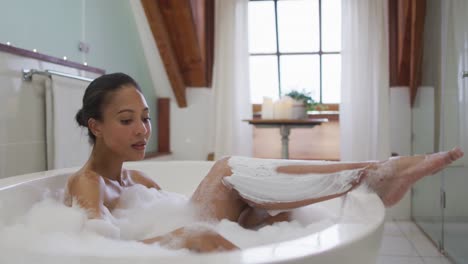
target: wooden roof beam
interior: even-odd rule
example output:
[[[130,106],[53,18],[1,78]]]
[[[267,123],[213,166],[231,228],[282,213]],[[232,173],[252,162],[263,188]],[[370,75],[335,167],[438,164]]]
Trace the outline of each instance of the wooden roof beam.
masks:
[[[141,0],[142,5],[146,15],[150,28],[155,39],[167,74],[172,87],[173,92],[177,102],[178,106],[182,108],[187,107],[186,92],[186,88],[182,72],[177,59],[176,54],[171,43],[171,42],[167,27],[165,24],[161,10],[159,0]]]

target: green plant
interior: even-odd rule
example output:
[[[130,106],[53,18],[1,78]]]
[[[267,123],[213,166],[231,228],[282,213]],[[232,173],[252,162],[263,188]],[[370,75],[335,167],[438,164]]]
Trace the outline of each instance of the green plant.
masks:
[[[323,109],[323,105],[313,100],[313,99],[310,94],[310,92],[306,92],[305,90],[300,91],[296,90],[293,90],[284,95],[288,96],[297,101],[303,102],[306,107],[307,111],[312,111],[318,109],[318,108]]]

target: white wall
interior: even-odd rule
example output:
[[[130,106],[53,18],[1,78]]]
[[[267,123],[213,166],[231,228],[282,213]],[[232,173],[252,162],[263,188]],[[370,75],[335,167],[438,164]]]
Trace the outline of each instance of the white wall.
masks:
[[[44,91],[40,86],[23,82],[21,73],[22,67],[39,68],[39,62],[34,60],[22,58],[12,55],[0,52],[0,148],[0,178],[34,171],[45,170],[46,167],[45,150],[45,116],[43,96]]]
[[[412,111],[412,154],[423,154],[432,153],[436,151],[435,144],[435,91],[434,87],[423,86],[419,88]]]
[[[390,87],[390,132],[391,152],[396,153],[399,155],[411,155],[411,109],[409,103],[409,87]]]
[[[37,82],[27,82],[22,80],[22,69],[54,70],[76,75],[94,78],[95,75],[75,69],[50,63],[22,57],[8,53],[0,52],[0,169],[0,178],[21,174],[46,170],[45,114],[45,108],[44,85]]]
[[[436,142],[435,133],[436,130],[435,119],[436,114],[435,109],[435,88],[424,86],[419,88],[413,109],[413,114],[412,129],[413,133],[412,148],[414,154],[424,154],[431,153],[436,151],[435,140]],[[427,218],[435,219],[433,218],[436,216],[440,217],[440,185],[441,179],[439,174],[427,177],[415,184],[412,190],[412,209],[413,215],[416,219]]]
[[[390,87],[390,140],[391,152],[400,155],[411,155],[411,110],[409,104],[409,87]],[[410,194],[408,193],[397,205],[386,209],[386,219],[409,220],[411,211],[410,208]]]
[[[205,88],[188,88],[187,93],[188,107],[184,108],[179,108],[174,100],[171,101],[171,146],[174,159],[183,160],[206,160],[208,153],[212,150],[209,150],[209,126],[208,128],[211,106],[212,90]]]

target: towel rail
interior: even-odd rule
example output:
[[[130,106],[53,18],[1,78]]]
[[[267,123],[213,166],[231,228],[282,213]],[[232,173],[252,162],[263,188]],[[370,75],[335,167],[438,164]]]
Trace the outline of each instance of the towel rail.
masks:
[[[31,81],[34,74],[43,75],[50,77],[53,75],[55,75],[70,78],[84,81],[91,82],[93,81],[93,79],[74,75],[66,73],[50,70],[41,71],[32,69],[24,69],[22,70],[23,76],[23,80],[26,81]]]

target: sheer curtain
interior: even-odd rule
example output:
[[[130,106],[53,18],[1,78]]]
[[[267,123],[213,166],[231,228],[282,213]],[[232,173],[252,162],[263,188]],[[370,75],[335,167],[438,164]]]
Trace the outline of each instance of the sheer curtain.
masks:
[[[213,82],[213,103],[211,121],[211,148],[215,155],[216,159],[226,155],[235,155],[252,156],[252,143],[253,139],[252,128],[246,122],[242,122],[243,119],[248,119],[252,117],[252,108],[250,100],[249,77],[248,26],[248,0],[216,0],[215,5],[215,48]]]
[[[350,161],[384,159],[390,156],[389,117],[389,81],[388,14],[387,0],[342,0],[342,87],[340,111],[340,149],[342,161]]]

